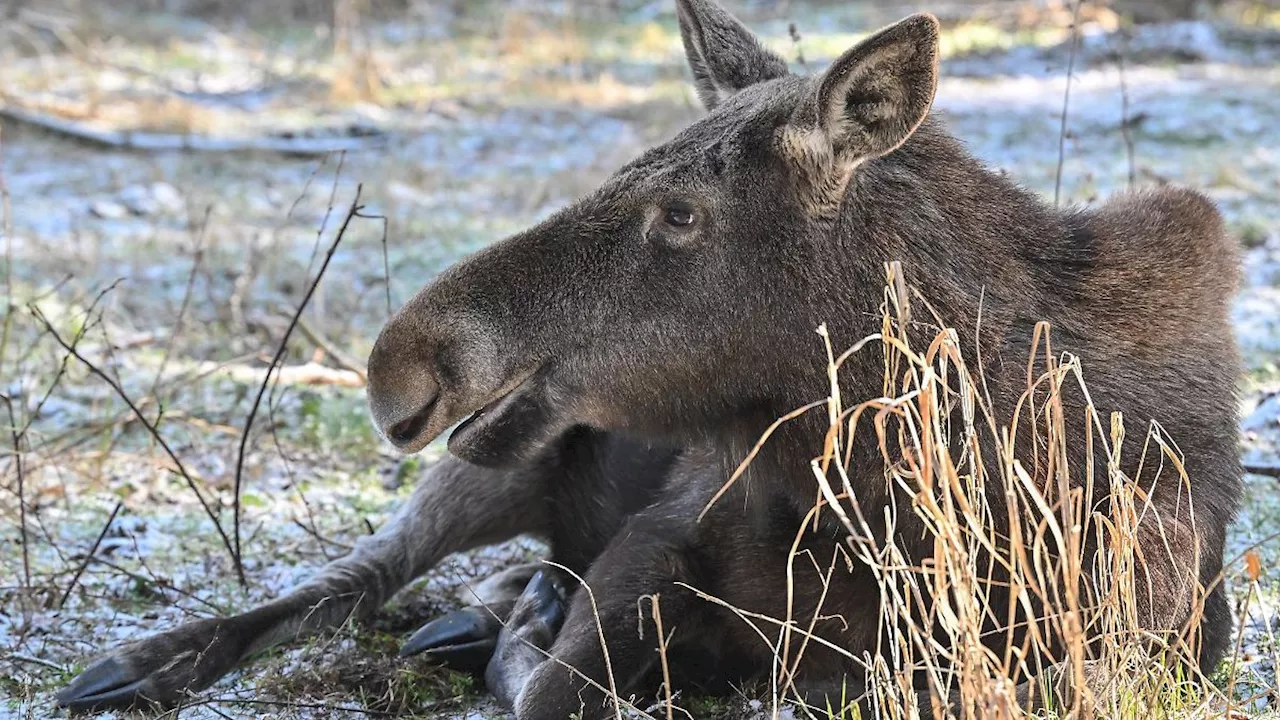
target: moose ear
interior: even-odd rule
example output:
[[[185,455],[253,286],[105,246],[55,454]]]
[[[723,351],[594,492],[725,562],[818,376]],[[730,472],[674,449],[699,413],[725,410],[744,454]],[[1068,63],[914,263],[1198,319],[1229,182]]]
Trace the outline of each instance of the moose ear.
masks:
[[[838,162],[849,163],[889,153],[903,144],[927,116],[934,98],[937,85],[940,25],[934,16],[924,13],[911,16],[874,34],[843,54],[822,76],[809,106],[802,106],[798,124],[817,132],[827,149]]]
[[[740,90],[751,85],[787,75],[789,71],[785,60],[763,47],[759,40],[735,18],[711,0],[677,0],[677,10],[683,45],[694,76],[696,89],[703,104],[709,111]]]

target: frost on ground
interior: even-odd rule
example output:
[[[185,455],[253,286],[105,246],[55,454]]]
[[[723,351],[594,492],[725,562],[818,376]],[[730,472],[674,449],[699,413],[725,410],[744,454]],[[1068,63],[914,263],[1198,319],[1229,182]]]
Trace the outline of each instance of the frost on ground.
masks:
[[[359,182],[372,213],[389,218],[385,246],[380,222],[358,222],[343,240],[285,361],[354,374],[387,313],[454,259],[547,214],[698,114],[682,82],[673,18],[640,15],[591,37],[571,37],[555,50],[453,46],[471,64],[443,58],[436,41],[388,26],[381,90],[354,99],[332,91],[347,67],[327,67],[261,97],[243,80],[298,72],[298,57],[255,61],[247,45],[228,49],[230,69],[160,82],[153,73],[170,72],[145,45],[124,47],[98,89],[109,94],[143,71],[148,94],[174,87],[213,116],[281,122],[278,127],[237,126],[239,131],[281,132],[314,116],[245,114],[285,96],[307,102],[321,86],[326,128],[373,122],[385,137],[378,149],[316,159],[244,154],[131,153],[88,146],[14,123],[3,126],[3,170],[9,193],[14,305],[0,362],[0,385],[20,434],[21,455],[5,454],[0,511],[0,718],[59,718],[50,694],[93,656],[123,641],[196,617],[237,612],[281,593],[385,520],[439,448],[419,460],[399,460],[382,449],[365,417],[362,391],[337,384],[280,383],[263,403],[245,458],[242,537],[248,588],[241,590],[212,524],[156,443],[109,387],[64,354],[29,308],[37,307],[53,328],[120,385],[161,432],[229,525],[238,438],[264,368]],[[1242,439],[1245,460],[1263,469],[1280,465],[1280,73],[1280,47],[1268,36],[1196,25],[1143,30],[1121,77],[1114,35],[1091,33],[1075,62],[1060,192],[1065,202],[1092,203],[1133,184],[1183,183],[1202,188],[1217,200],[1246,249],[1247,284],[1234,319],[1248,360]],[[350,627],[265,656],[225,679],[180,712],[183,718],[491,717],[497,714],[474,680],[393,657],[398,642],[427,618],[457,605],[468,583],[541,550],[524,540],[452,559],[405,592],[368,626]],[[937,107],[977,154],[1047,195],[1055,194],[1067,54],[1062,46],[1014,45],[948,59]],[[1276,685],[1276,588],[1280,479],[1250,475],[1247,505],[1230,537],[1231,583],[1243,629],[1234,685],[1238,697]],[[867,23],[814,8],[810,26],[797,14],[811,66]],[[49,66],[57,82],[26,76],[13,86],[49,105],[84,88],[65,57],[5,67]],[[187,30],[176,46],[197,64],[234,41]],[[768,709],[743,698],[731,709],[712,703],[697,716],[740,716]],[[524,38],[560,40],[558,25],[533,18]],[[1254,583],[1237,557],[1255,546],[1262,573]],[[773,44],[793,56],[797,49],[780,28]],[[1252,709],[1274,709],[1277,698],[1262,693]],[[88,556],[117,502],[123,507]],[[17,507],[19,457],[25,513]]]

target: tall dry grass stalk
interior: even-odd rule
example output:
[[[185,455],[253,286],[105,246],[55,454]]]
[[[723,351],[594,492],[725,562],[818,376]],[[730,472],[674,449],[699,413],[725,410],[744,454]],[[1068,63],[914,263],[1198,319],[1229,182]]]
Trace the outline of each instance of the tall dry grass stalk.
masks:
[[[816,513],[833,512],[848,534],[825,578],[853,561],[869,568],[879,586],[884,620],[878,653],[852,660],[865,669],[865,691],[858,710],[852,689],[847,707],[809,708],[818,717],[852,717],[869,709],[882,718],[1167,717],[1223,717],[1224,700],[1196,670],[1198,609],[1180,632],[1161,636],[1142,629],[1145,553],[1172,551],[1137,541],[1138,523],[1159,525],[1147,491],[1156,473],[1173,470],[1185,494],[1188,480],[1176,445],[1153,423],[1141,437],[1130,436],[1119,413],[1103,418],[1090,399],[1078,357],[1053,352],[1050,327],[1040,324],[1027,365],[1027,384],[1010,417],[997,417],[982,372],[982,357],[968,358],[956,333],[936,318],[913,318],[911,294],[897,265],[888,266],[881,331],[837,357],[823,327],[818,330],[827,348],[830,395],[826,403],[829,431],[811,466],[820,498],[800,534],[811,532]],[[772,682],[775,710],[791,691],[804,649],[824,641],[813,632],[822,608],[813,616],[770,619],[779,629]],[[878,344],[883,354],[883,397],[851,405],[841,392],[842,365],[857,352],[874,352]],[[859,505],[857,489],[868,471],[850,466],[855,436],[875,433],[891,502],[873,508]],[[914,513],[925,528],[933,553],[913,558],[897,533],[904,512]],[[1069,464],[1067,424],[1084,421],[1088,460],[1080,467]],[[1061,393],[1072,385],[1085,395],[1085,418],[1067,418]],[[1121,455],[1140,452],[1136,474],[1122,472]],[[1207,591],[1191,578],[1186,589],[1200,609]],[[811,556],[793,551],[790,570],[815,564]],[[1037,694],[1048,706],[1031,713],[1025,706]],[[1198,558],[1178,558],[1177,567],[1198,567]],[[1179,488],[1162,480],[1161,492]],[[947,697],[950,707],[928,700]]]

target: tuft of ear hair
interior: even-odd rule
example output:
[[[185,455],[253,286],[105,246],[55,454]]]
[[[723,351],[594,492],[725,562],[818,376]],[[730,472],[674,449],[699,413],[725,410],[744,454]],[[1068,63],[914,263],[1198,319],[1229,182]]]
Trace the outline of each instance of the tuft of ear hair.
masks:
[[[754,35],[738,20],[711,0],[677,0],[677,11],[683,45],[694,76],[696,90],[704,106],[710,110],[745,87],[787,75],[789,71],[786,61],[776,54],[766,49]]]
[[[940,24],[932,14],[919,13],[878,31],[843,54],[823,74],[813,98],[812,118],[838,158],[854,162],[889,153],[903,144],[928,115],[936,92],[938,73]]]

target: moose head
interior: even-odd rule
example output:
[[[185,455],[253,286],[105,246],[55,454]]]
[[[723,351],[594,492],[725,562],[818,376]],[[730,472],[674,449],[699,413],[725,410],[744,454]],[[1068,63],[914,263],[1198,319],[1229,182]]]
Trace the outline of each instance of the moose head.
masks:
[[[895,160],[894,150],[909,142],[928,114],[936,89],[939,25],[930,14],[914,15],[871,36],[841,56],[820,77],[793,76],[782,58],[768,50],[737,20],[708,0],[682,0],[677,4],[683,41],[707,116],[619,170],[604,185],[530,229],[492,245],[450,268],[400,309],[382,330],[369,359],[369,401],[378,428],[399,450],[413,453],[460,420],[448,443],[452,453],[479,465],[500,465],[525,459],[570,425],[580,424],[644,436],[688,438],[735,417],[785,410],[798,387],[820,390],[811,360],[794,352],[820,322],[862,311],[866,299],[881,292],[881,259],[874,243],[860,243],[862,218],[850,213],[847,197],[859,191],[857,177],[873,164],[881,178],[921,172],[916,157]]]

